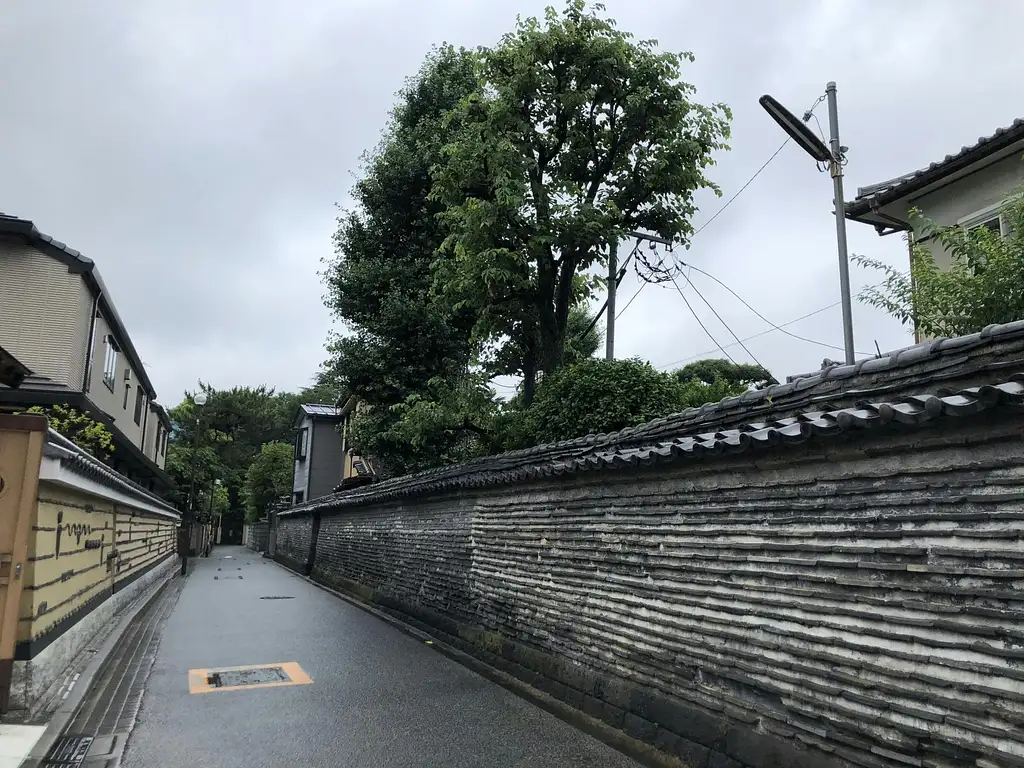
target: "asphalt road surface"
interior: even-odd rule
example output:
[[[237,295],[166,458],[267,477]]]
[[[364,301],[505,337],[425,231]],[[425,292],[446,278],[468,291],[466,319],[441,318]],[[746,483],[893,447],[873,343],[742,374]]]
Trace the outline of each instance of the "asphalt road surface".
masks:
[[[636,762],[453,661],[421,642],[243,548],[219,547],[209,559],[190,559],[191,573],[163,629],[134,730],[128,740],[122,764],[130,767],[259,768],[295,765],[337,768],[505,768],[636,767]],[[190,693],[190,670],[287,663],[297,664],[313,683]],[[193,675],[192,680],[209,683],[207,675]],[[222,676],[223,685],[241,682]]]

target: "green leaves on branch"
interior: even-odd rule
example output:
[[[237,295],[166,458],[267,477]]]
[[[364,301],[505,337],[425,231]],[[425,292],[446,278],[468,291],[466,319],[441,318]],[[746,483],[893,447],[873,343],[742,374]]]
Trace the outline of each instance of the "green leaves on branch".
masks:
[[[209,401],[202,407],[195,406],[192,393],[186,393],[185,400],[168,412],[175,427],[169,442],[166,470],[176,481],[176,502],[182,510],[186,507],[194,476],[198,497],[207,494],[216,481],[220,481],[226,496],[226,507],[240,516],[245,505],[244,489],[249,469],[266,444],[277,442],[290,444],[299,404],[305,402],[335,402],[340,394],[339,386],[328,373],[320,372],[308,388],[296,393],[279,393],[267,386],[240,386],[218,391],[205,384],[199,384]],[[200,430],[198,451],[196,447],[196,427]],[[291,469],[289,464],[289,493]],[[207,509],[200,503],[198,509]]]
[[[28,409],[28,413],[46,415],[50,428],[57,432],[94,457],[105,463],[109,462],[115,450],[112,436],[106,426],[74,408],[61,404],[45,406],[34,406]]]
[[[982,226],[965,232],[961,227],[940,227],[914,211],[913,221],[920,234],[914,247],[909,275],[880,261],[860,256],[853,257],[857,263],[882,273],[885,278],[881,285],[865,289],[859,297],[861,301],[884,310],[905,324],[913,326],[925,338],[951,337],[978,332],[989,324],[1009,322],[1024,318],[1024,193],[1017,193],[1000,213],[1008,231],[1006,237]]]
[[[710,385],[720,381],[736,387],[740,387],[742,391],[749,387],[760,389],[775,381],[774,377],[760,365],[736,363],[723,359],[702,359],[689,364],[675,372],[676,377],[683,383],[694,380]]]
[[[277,501],[283,496],[290,496],[292,491],[294,460],[293,448],[290,443],[278,442],[271,442],[263,445],[258,454],[247,469],[243,489],[247,521],[259,521],[266,513],[269,505]]]
[[[355,205],[339,217],[334,258],[328,261],[322,275],[327,289],[324,302],[348,329],[348,335],[334,337],[329,344],[330,366],[349,393],[357,394],[370,409],[356,419],[355,435],[359,450],[374,460],[375,468],[383,474],[399,473],[466,453],[469,428],[462,429],[469,404],[481,401],[470,368],[476,352],[470,338],[475,316],[432,293],[435,266],[446,231],[438,216],[443,206],[429,199],[434,183],[429,169],[443,160],[441,150],[456,128],[447,119],[448,112],[477,88],[473,55],[444,45],[430,54],[419,73],[406,83],[380,145],[364,159],[364,173],[352,192]]]

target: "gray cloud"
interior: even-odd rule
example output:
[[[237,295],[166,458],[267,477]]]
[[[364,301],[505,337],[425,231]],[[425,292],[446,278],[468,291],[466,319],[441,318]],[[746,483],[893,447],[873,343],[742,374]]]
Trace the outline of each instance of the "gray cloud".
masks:
[[[403,77],[414,72],[431,44],[445,40],[470,46],[494,42],[520,14],[540,13],[544,3],[381,2],[160,2],[66,4],[45,0],[6,8],[0,34],[0,66],[6,74],[0,153],[0,210],[26,217],[97,261],[164,401],[173,404],[200,377],[222,387],[244,382],[298,388],[321,363],[330,317],[320,302],[319,261],[330,254],[336,202],[344,203],[360,153],[374,145]],[[609,10],[623,27],[675,50],[694,50],[698,61],[685,72],[703,101],[725,101],[734,109],[732,152],[723,154],[713,175],[728,199],[779,146],[784,137],[757,105],[757,97],[768,91],[796,110],[808,107],[831,78],[839,83],[843,142],[849,146],[848,191],[926,164],[1016,118],[1022,90],[1013,58],[1024,8],[1010,1],[981,3],[993,12],[965,14],[956,0],[914,4],[812,0],[780,4],[608,0]],[[718,276],[772,321],[781,323],[836,302],[838,285],[830,182],[790,144],[723,214],[696,238],[685,259]],[[666,365],[715,348],[673,289],[646,287],[619,322],[618,353]],[[749,342],[750,351],[779,375],[815,368],[823,357],[842,354],[773,332]],[[873,309],[855,306],[856,345],[863,351],[901,346],[910,340],[907,331]],[[741,337],[762,332],[766,325],[728,293],[696,273],[692,281]],[[851,223],[852,250],[903,264],[906,245]],[[791,327],[793,332],[837,345],[842,339],[839,309],[835,307]],[[721,344],[733,339],[688,286],[690,302]],[[725,201],[703,196],[700,224]],[[639,286],[631,277],[624,282],[621,305]],[[728,348],[739,361],[747,358],[740,347]],[[873,276],[854,272],[858,286]]]

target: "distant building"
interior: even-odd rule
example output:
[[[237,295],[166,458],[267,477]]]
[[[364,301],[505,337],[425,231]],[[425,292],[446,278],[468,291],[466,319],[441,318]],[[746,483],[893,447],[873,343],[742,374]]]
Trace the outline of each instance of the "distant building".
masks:
[[[350,419],[357,409],[358,399],[349,396],[335,405],[319,404],[301,404],[294,424],[296,431],[294,453],[294,465],[292,503],[299,504],[328,495],[338,490],[373,481],[374,475],[368,461],[356,454],[351,448],[349,440]]]
[[[38,405],[66,404],[104,424],[112,434],[115,450],[110,462],[113,469],[158,495],[165,495],[174,485],[164,469],[167,441],[171,423],[166,411],[156,402],[156,392],[94,262],[69,246],[39,231],[31,221],[0,213],[0,331],[0,366],[19,372],[17,381],[0,379],[0,411],[15,411]]]
[[[351,429],[352,419],[365,408],[365,404],[355,395],[342,397],[338,403],[342,419],[339,428],[342,438],[342,449],[344,457],[342,480],[334,490],[338,491],[376,481],[376,474],[368,459],[357,454],[352,446]]]

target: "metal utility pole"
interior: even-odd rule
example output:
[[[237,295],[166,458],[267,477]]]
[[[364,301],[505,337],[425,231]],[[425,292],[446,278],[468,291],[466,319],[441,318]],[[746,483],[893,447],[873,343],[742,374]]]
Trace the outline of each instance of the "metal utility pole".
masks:
[[[826,94],[815,102],[816,106],[823,98],[827,99],[830,125],[830,146],[826,146],[824,142],[805,125],[812,115],[814,106],[805,113],[802,121],[767,93],[761,97],[758,102],[789,136],[818,163],[827,165],[834,184],[834,200],[840,272],[840,283],[844,333],[844,349],[847,364],[853,364],[855,360],[850,289],[848,252],[845,219],[845,207],[842,177],[845,148],[840,144],[837,109],[837,90],[835,81],[826,84]]]
[[[613,360],[614,356],[616,303],[617,281],[617,242],[612,242],[609,247],[608,264],[608,285],[607,289],[606,356],[606,360]]]
[[[840,142],[837,103],[837,86],[833,80],[826,84],[826,90],[830,131],[830,148],[832,156],[830,170],[834,185],[834,200],[839,264],[841,299],[843,322],[845,358],[846,364],[853,364],[855,360],[848,250],[846,227],[842,164],[843,148]]]

